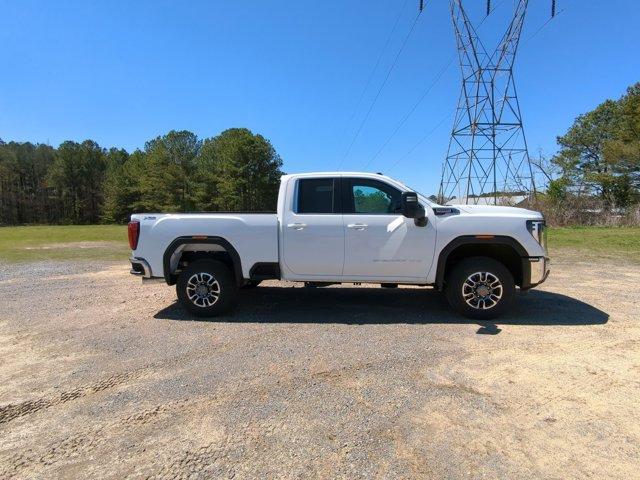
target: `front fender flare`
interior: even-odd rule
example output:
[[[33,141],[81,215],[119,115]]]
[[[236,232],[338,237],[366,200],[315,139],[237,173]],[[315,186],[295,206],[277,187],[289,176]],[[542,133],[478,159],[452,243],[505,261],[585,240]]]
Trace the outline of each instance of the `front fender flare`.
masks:
[[[526,250],[517,240],[512,237],[506,236],[472,235],[466,235],[457,237],[447,244],[441,251],[438,258],[437,265],[435,283],[437,289],[442,291],[444,284],[446,263],[449,256],[456,248],[466,245],[506,245],[512,247],[521,258],[525,258],[529,256]],[[524,270],[526,268],[530,268],[527,262],[522,262],[523,266],[523,278],[529,278],[530,272]]]

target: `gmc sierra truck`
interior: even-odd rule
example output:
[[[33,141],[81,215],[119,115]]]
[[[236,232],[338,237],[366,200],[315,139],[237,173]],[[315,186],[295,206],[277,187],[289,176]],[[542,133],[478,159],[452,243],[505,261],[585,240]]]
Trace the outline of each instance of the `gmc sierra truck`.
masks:
[[[335,172],[288,175],[282,176],[276,213],[148,213],[132,215],[128,227],[132,272],[144,280],[157,279],[176,286],[178,300],[192,315],[214,316],[227,311],[237,303],[241,289],[255,287],[264,279],[278,279],[318,286],[340,283],[375,283],[385,287],[404,285],[431,286],[445,293],[449,303],[459,313],[474,319],[492,319],[503,313],[513,301],[517,287],[525,291],[543,282],[548,274],[545,221],[540,213],[524,209],[498,206],[438,205],[396,180],[380,174]]]

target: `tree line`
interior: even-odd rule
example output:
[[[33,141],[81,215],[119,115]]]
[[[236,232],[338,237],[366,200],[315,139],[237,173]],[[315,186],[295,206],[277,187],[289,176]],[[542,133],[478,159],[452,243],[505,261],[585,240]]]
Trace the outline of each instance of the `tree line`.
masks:
[[[224,131],[216,137],[201,140],[190,131],[173,131],[146,142],[144,149],[131,152],[115,148],[105,149],[92,140],[81,142],[65,141],[57,149],[47,145],[0,141],[0,225],[44,223],[48,224],[67,223],[76,224],[126,222],[132,212],[228,211],[270,211],[276,207],[282,161],[268,140],[241,127]],[[546,179],[547,188],[538,198],[537,206],[553,224],[640,223],[640,83],[636,83],[617,100],[606,100],[591,111],[578,116],[565,134],[558,137],[559,151],[550,159],[533,160]]]
[[[547,177],[548,183],[546,191],[542,196],[544,212],[557,224],[611,223],[614,218],[619,222],[640,224],[640,82],[629,87],[624,95],[615,100],[606,100],[591,111],[578,116],[565,134],[556,138],[561,149],[549,161],[542,160],[537,166]]]
[[[273,211],[276,207],[282,161],[269,140],[244,128],[232,128],[215,137],[201,140],[190,131],[173,131],[146,142],[144,149],[130,153],[123,149],[102,147],[92,140],[81,142],[66,141],[56,148],[49,145],[0,141],[0,225],[29,224],[80,224],[126,222],[132,212],[233,211]]]

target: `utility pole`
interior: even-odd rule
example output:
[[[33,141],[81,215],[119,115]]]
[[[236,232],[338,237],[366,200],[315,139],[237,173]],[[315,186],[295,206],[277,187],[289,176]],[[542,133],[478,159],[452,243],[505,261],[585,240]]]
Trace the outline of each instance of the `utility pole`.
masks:
[[[462,5],[462,0],[450,0],[450,7],[462,76],[462,86],[446,158],[443,165],[438,201],[445,203],[456,196],[456,202],[473,204],[482,203],[498,204],[503,193],[535,194],[535,181],[529,156],[513,74],[513,67],[529,0],[517,0],[511,20],[496,49],[490,53],[485,48]],[[487,1],[487,14],[492,9]],[[555,14],[555,0],[551,12]]]

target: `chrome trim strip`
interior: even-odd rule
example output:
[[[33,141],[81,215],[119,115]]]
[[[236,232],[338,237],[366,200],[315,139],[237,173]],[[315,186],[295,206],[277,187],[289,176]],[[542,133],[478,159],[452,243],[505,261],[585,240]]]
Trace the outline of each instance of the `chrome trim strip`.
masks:
[[[530,271],[530,282],[529,282],[532,287],[537,285],[545,281],[549,273],[549,260],[545,257],[529,257]]]

